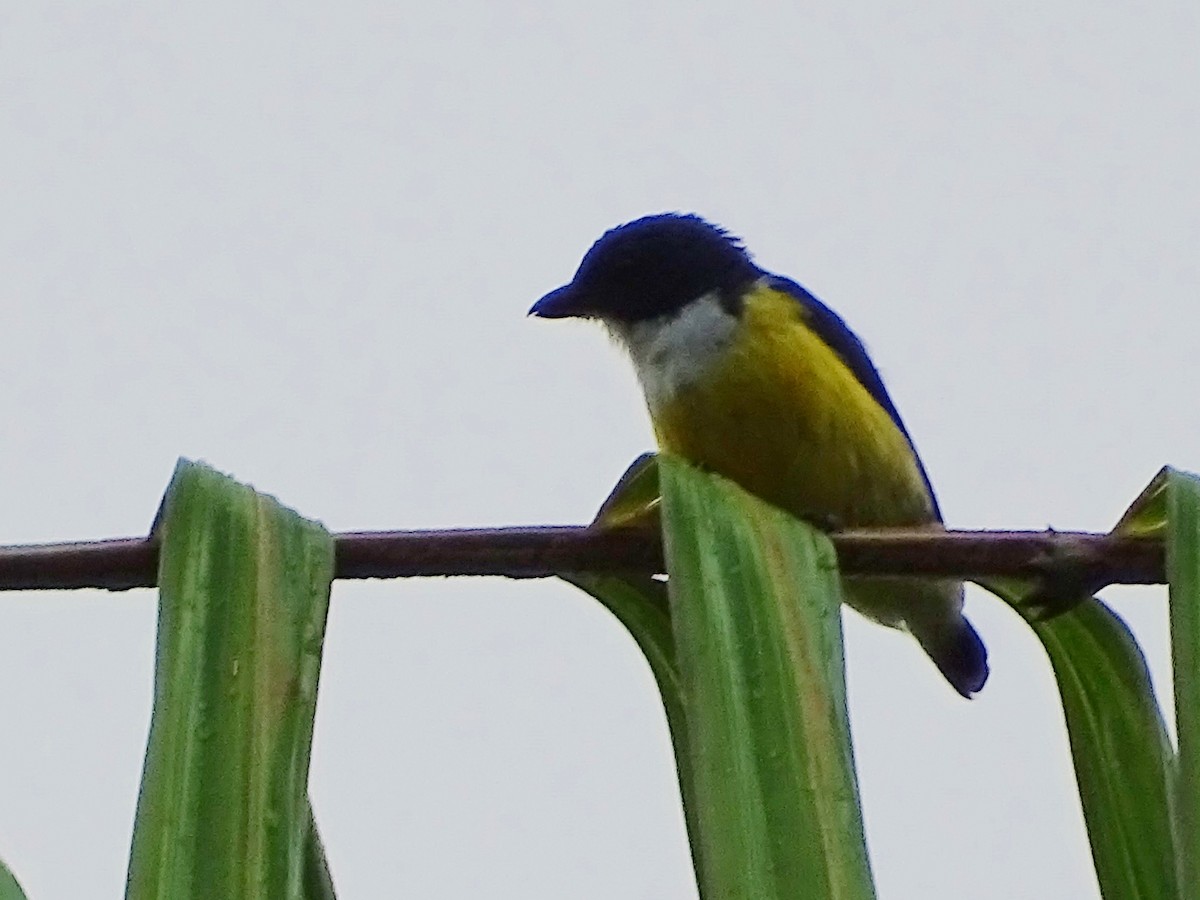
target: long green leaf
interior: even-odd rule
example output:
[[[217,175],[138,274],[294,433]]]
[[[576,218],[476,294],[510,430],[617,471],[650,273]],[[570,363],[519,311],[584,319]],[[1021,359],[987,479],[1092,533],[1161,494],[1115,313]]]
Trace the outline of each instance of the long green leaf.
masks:
[[[192,898],[290,898],[304,896],[305,886],[321,882],[305,874],[305,859],[320,858],[307,797],[307,775],[321,653],[333,565],[333,542],[327,532],[268,498],[201,465],[184,461],[177,467],[160,516],[159,622],[154,705],[130,863],[127,898],[177,900]]]
[[[595,597],[620,621],[637,643],[652,670],[666,714],[673,747],[694,866],[699,870],[702,848],[698,845],[693,782],[683,699],[665,583],[649,576],[618,576],[589,573],[569,573],[559,576]],[[655,520],[659,499],[657,462],[654,454],[647,453],[636,459],[618,481],[596,515],[592,527],[605,528],[639,526]]]
[[[1175,797],[1175,822],[1182,897],[1200,897],[1200,480],[1194,475],[1166,469],[1160,476],[1166,483],[1167,537],[1167,565],[1170,594],[1170,626],[1178,748],[1178,774]]]
[[[655,579],[581,573],[572,573],[559,576],[595,597],[623,624],[638,645],[651,668],[666,715],[671,738],[694,867],[699,871],[703,849],[697,842],[698,830],[691,757],[683,697],[668,606],[666,585]]]
[[[659,457],[665,550],[668,565],[670,610],[685,709],[700,854],[699,879],[702,895],[713,900],[873,897],[854,770],[845,697],[840,614],[840,588],[832,546],[822,534],[716,476],[705,475],[666,455]]]
[[[1105,900],[1165,900],[1198,896],[1182,890],[1177,871],[1178,856],[1173,828],[1176,772],[1176,758],[1152,686],[1144,656],[1125,623],[1102,602],[1094,598],[1059,616],[1047,620],[1031,619],[1030,624],[1050,658],[1063,705],[1074,768],[1098,882]],[[1114,530],[1119,533],[1147,537],[1161,535],[1167,523],[1163,497],[1164,477],[1162,473],[1136,501]],[[1030,610],[1024,600],[1034,586],[1012,582],[993,581],[985,584],[1030,620]]]
[[[1051,661],[1060,690],[1077,781],[1099,884],[1106,899],[1179,897],[1175,876],[1175,854],[1170,825],[1171,783],[1173,752],[1153,691],[1143,655],[1124,622],[1097,599],[1059,617],[1033,625]]]

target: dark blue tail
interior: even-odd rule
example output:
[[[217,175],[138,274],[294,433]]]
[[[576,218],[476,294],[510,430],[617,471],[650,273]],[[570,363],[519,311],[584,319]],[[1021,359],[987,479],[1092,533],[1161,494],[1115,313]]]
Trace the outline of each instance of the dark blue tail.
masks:
[[[966,618],[960,615],[953,619],[913,632],[917,639],[943,675],[960,695],[967,698],[982,689],[988,677],[987,650],[977,632]]]

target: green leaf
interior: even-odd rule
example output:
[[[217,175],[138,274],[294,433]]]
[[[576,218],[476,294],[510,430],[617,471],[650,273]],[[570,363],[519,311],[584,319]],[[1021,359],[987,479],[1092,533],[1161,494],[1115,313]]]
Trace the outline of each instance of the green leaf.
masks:
[[[1156,475],[1125,512],[1113,530],[1116,533],[1131,537],[1165,537],[1168,523],[1167,493],[1173,470],[1165,466]]]
[[[666,583],[649,577],[634,578],[586,573],[572,573],[559,576],[595,597],[622,623],[638,645],[651,668],[668,721],[694,866],[699,868],[702,851],[696,840],[698,830],[695,815],[694,785],[683,696],[668,605]]]
[[[660,505],[660,497],[657,458],[655,453],[644,453],[631,463],[600,508],[592,524],[607,527],[622,527],[645,524],[656,524],[656,518]]]
[[[1182,897],[1200,897],[1200,480],[1195,475],[1165,469],[1159,476],[1165,487],[1167,530],[1166,556],[1170,595],[1170,627],[1178,749],[1178,775],[1175,787],[1175,822]]]
[[[307,777],[321,653],[333,567],[333,541],[325,529],[203,465],[181,461],[166,495],[160,519],[159,622],[153,711],[129,868],[127,897],[184,900],[188,898],[297,898],[322,880],[306,873],[305,865],[323,865],[307,798]]]
[[[1061,697],[1077,782],[1098,881],[1105,900],[1132,900],[1136,898],[1180,898],[1199,895],[1182,889],[1176,864],[1179,858],[1173,828],[1177,761],[1152,686],[1144,656],[1124,621],[1095,597],[1061,616],[1029,622],[1050,658]],[[1168,471],[1162,471],[1124,514],[1115,532],[1151,538],[1166,529]],[[1026,598],[1033,585],[996,580],[984,585],[1028,618]]]
[[[8,868],[0,861],[0,900],[26,900],[26,896],[16,879]]]
[[[1143,655],[1124,622],[1097,599],[1055,619],[1033,625],[1051,661],[1060,690],[1077,781],[1098,880],[1106,900],[1180,897],[1175,876],[1175,851],[1171,831],[1171,783],[1174,766],[1173,752],[1153,691]]]
[[[660,455],[664,540],[669,577],[669,599],[688,735],[694,821],[700,848],[698,874],[702,896],[716,900],[791,898],[873,898],[846,709],[840,612],[840,585],[832,546],[824,535],[720,478],[704,474],[669,456]]]

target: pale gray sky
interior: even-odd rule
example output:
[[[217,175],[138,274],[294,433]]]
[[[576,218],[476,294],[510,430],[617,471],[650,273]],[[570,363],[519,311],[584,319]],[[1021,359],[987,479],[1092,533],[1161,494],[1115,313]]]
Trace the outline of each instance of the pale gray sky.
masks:
[[[568,277],[591,240],[615,223],[663,209],[697,210],[742,235],[764,266],[795,277],[840,311],[867,341],[924,456],[951,525],[1106,529],[1163,462],[1200,469],[1199,417],[1192,410],[1200,288],[1200,16],[1194,3],[717,3],[202,4],[11,3],[0,31],[0,419],[0,542],[143,534],[178,455],[201,457],[338,529],[584,522],[651,434],[629,366],[594,328],[524,319],[529,303]],[[649,671],[620,627],[597,605],[563,584],[460,579],[335,585],[318,718],[311,794],[343,897],[694,898],[666,731]],[[977,701],[960,701],[907,638],[847,617],[849,683],[870,848],[882,900],[1097,896],[1049,666],[1027,629],[996,601],[973,592],[969,611],[991,649],[992,679]],[[121,891],[149,711],[154,628],[152,593],[7,594],[0,601],[0,851],[36,900],[114,897]],[[1161,590],[1110,591],[1132,619],[1164,688],[1168,670]]]

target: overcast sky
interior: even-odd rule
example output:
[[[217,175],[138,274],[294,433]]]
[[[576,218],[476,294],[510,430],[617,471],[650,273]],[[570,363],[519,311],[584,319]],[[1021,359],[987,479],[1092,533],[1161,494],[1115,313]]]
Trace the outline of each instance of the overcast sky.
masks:
[[[868,344],[925,459],[950,524],[963,527],[1107,529],[1163,462],[1200,470],[1194,394],[1200,277],[1200,16],[1195,3],[653,3],[261,4],[136,5],[129,3],[8,3],[0,33],[0,543],[144,534],[178,455],[203,458],[338,530],[585,522],[651,433],[629,365],[595,327],[525,319],[530,302],[565,279],[604,228],[652,211],[696,210],[742,235],[763,266],[796,278],[842,313]],[[342,897],[695,898],[666,728],[647,666],[607,612],[563,583],[465,579],[336,584],[329,623],[311,782],[316,813]],[[991,649],[992,681],[973,703],[957,698],[910,640],[847,615],[849,696],[871,854],[881,898],[1097,897],[1051,671],[1031,633],[996,600],[972,591],[968,610]],[[0,601],[0,851],[35,900],[116,897],[122,887],[150,706],[155,614],[152,592],[7,594]],[[1168,686],[1164,591],[1110,590],[1147,648],[1160,688]]]

